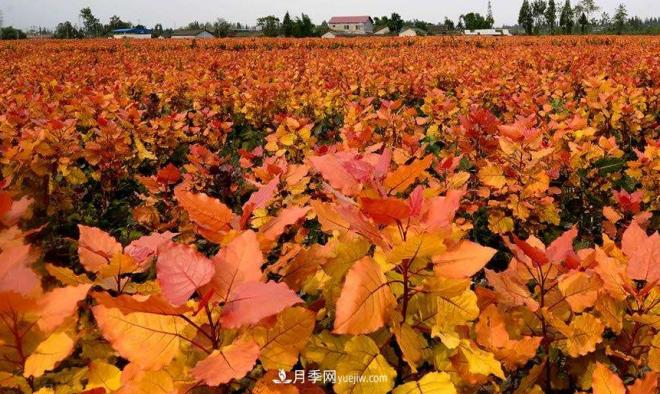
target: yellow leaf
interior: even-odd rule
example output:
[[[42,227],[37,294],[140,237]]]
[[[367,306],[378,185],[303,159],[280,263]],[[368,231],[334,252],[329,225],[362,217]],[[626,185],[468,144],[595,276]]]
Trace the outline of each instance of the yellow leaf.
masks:
[[[416,331],[409,325],[405,323],[401,324],[396,323],[392,329],[395,335],[398,344],[403,354],[403,358],[408,364],[413,372],[417,372],[416,367],[423,361],[424,351],[428,346],[426,340],[420,333]]]
[[[456,330],[457,326],[465,325],[466,323],[476,319],[479,315],[479,309],[477,303],[477,295],[471,290],[465,290],[462,294],[452,297],[436,296],[437,310],[435,324],[432,329],[432,335],[440,337],[444,344],[450,348],[454,348],[459,345],[460,338]]]
[[[396,375],[396,371],[392,368],[381,354],[379,349],[375,342],[370,338],[366,336],[355,336],[347,342],[345,348],[346,356],[341,359],[337,364],[336,370],[337,376],[351,376],[351,379],[339,380],[334,386],[335,392],[339,394],[345,393],[358,394],[383,394],[387,393],[392,389]]]
[[[156,160],[157,158],[153,153],[146,149],[144,145],[140,139],[136,136],[134,136],[134,142],[137,154],[140,161],[149,160]]]
[[[75,342],[70,336],[63,332],[58,332],[51,335],[37,346],[35,350],[26,360],[23,376],[28,377],[41,377],[46,371],[54,369],[57,364],[68,356],[73,350]]]
[[[424,258],[431,257],[443,253],[446,249],[444,242],[444,236],[439,234],[427,233],[418,233],[410,236],[404,241],[395,245],[392,250],[386,253],[387,261],[394,264],[399,264],[403,259]]]
[[[488,219],[488,228],[492,231],[497,234],[503,234],[508,233],[513,231],[514,227],[514,223],[512,218],[501,214],[499,215],[495,214],[491,214]]]
[[[122,274],[126,274],[135,272],[138,268],[136,263],[133,257],[126,255],[122,253],[116,253],[111,259],[109,264],[101,268],[98,272],[98,277],[103,278],[107,278],[116,277]]]
[[[56,266],[52,264],[46,263],[45,268],[49,274],[54,277],[64,285],[74,286],[82,284],[89,284],[93,282],[86,276],[84,275],[78,275],[74,273],[71,269],[64,267]]]
[[[426,374],[423,378],[418,381],[410,382],[406,383],[395,388],[392,393],[395,394],[456,394],[456,389],[451,381],[450,375],[445,372],[431,372]]]
[[[604,330],[604,326],[602,322],[592,315],[588,314],[583,314],[574,318],[568,326],[569,330],[563,334],[568,334],[566,338],[558,341],[557,344],[562,351],[572,357],[576,357],[585,355],[595,350],[595,346],[603,340],[602,335]]]
[[[349,337],[332,335],[328,331],[324,331],[319,334],[311,337],[303,350],[303,355],[304,359],[315,362],[324,370],[334,370],[337,364],[346,354],[344,350],[345,345]]]
[[[573,312],[581,312],[588,308],[592,307],[595,303],[598,296],[598,292],[603,284],[602,280],[596,275],[592,275],[579,271],[574,271],[561,277],[558,285],[559,289]]]
[[[473,374],[478,374],[486,376],[492,374],[502,379],[505,378],[501,365],[495,358],[493,354],[482,350],[468,340],[461,340],[460,343],[459,350],[466,360],[468,365],[469,372]]]
[[[349,271],[336,306],[336,314],[333,333],[338,334],[350,334],[354,335],[374,332],[384,326],[388,321],[396,303],[394,296],[380,267],[372,258],[367,256],[356,262]]]
[[[89,390],[95,388],[103,388],[107,391],[113,391],[118,389],[121,385],[121,370],[113,365],[100,360],[93,360],[89,365],[87,374],[88,382],[84,390]]]
[[[496,165],[490,164],[481,168],[478,173],[478,177],[484,185],[490,186],[497,189],[502,188],[506,182],[506,178],[503,173],[500,167]]]
[[[300,352],[305,346],[315,326],[315,315],[313,312],[301,307],[289,308],[278,314],[276,322],[274,326],[268,328],[262,327],[257,327],[253,329],[252,336],[261,349],[259,358],[265,370],[278,369],[290,370],[298,361],[298,356]]]
[[[98,305],[93,308],[93,313],[102,334],[119,353],[123,357],[147,370],[157,370],[170,363],[173,358],[180,352],[181,337],[184,326],[183,321],[174,316],[169,316],[140,312],[123,315],[119,309],[113,308],[108,308]]]
[[[121,377],[121,388],[114,394],[172,394],[174,392],[174,383],[171,375],[166,370],[150,371],[146,371],[142,369],[134,363],[130,363],[123,369]]]

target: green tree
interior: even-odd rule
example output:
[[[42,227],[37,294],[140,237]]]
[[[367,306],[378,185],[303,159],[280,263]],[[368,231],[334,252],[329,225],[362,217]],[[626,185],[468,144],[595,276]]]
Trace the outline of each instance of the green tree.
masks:
[[[287,11],[282,21],[282,32],[285,37],[290,37],[294,35],[294,30],[295,28],[294,23],[291,18],[289,12]]]
[[[14,40],[23,39],[27,38],[27,36],[22,30],[14,28],[13,26],[8,26],[6,27],[0,28],[0,39],[3,40]]]
[[[544,0],[534,0],[532,4],[532,13],[534,21],[534,30],[535,34],[540,34],[541,28],[544,23],[545,17],[545,13],[547,5]]]
[[[444,29],[447,31],[451,31],[455,30],[456,27],[453,21],[450,19],[446,17],[445,18],[443,24]]]
[[[560,26],[565,34],[571,34],[572,32],[574,23],[573,18],[573,9],[571,5],[570,0],[566,0],[562,9],[560,17]]]
[[[278,36],[281,29],[281,24],[279,18],[272,15],[268,16],[262,17],[257,20],[257,26],[260,27],[264,35],[270,37],[274,37]]]
[[[99,19],[94,16],[92,12],[90,7],[86,7],[81,10],[79,15],[83,22],[83,30],[85,35],[89,37],[97,37],[101,35],[103,29]]]
[[[220,18],[218,18],[213,24],[212,29],[214,33],[217,37],[227,37],[229,34],[231,30],[231,23],[230,23],[224,19]]]
[[[557,12],[555,2],[554,0],[549,0],[545,13],[545,18],[546,22],[549,27],[551,35],[552,34],[554,34],[557,23],[556,17]]]
[[[619,4],[616,10],[613,18],[613,22],[616,29],[617,34],[621,34],[623,32],[627,19],[628,15],[627,10],[624,4]]]
[[[83,37],[83,33],[75,26],[71,22],[67,21],[58,24],[55,30],[54,34],[54,38],[61,39],[74,39]]]
[[[164,30],[162,24],[159,23],[154,26],[153,33],[153,37],[159,38],[157,37],[163,37],[164,33]]]
[[[585,13],[582,13],[578,21],[580,25],[580,29],[582,34],[585,34],[588,23],[588,19]]]
[[[470,30],[481,29],[487,29],[493,26],[483,16],[478,13],[470,12],[470,13],[463,15],[462,18],[466,29]]]
[[[531,35],[533,31],[534,24],[534,20],[532,10],[528,0],[524,0],[519,12],[518,23],[520,25],[524,28],[526,34]]]
[[[397,32],[401,30],[403,28],[404,22],[400,15],[397,13],[392,13],[388,21],[387,27],[388,26],[391,32]]]
[[[294,31],[296,37],[310,37],[314,35],[315,27],[309,16],[303,13],[300,18],[296,18],[295,26]]]

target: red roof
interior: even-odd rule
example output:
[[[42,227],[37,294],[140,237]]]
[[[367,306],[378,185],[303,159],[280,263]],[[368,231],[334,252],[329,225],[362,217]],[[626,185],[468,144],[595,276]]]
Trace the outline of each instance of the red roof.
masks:
[[[331,24],[350,24],[367,23],[372,19],[368,16],[335,16],[330,19],[328,23]]]

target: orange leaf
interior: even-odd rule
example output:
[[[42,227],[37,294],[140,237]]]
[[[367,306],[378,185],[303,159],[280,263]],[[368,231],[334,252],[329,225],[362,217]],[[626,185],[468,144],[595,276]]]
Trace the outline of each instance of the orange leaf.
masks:
[[[168,164],[168,165],[158,171],[156,175],[156,178],[159,183],[167,185],[170,184],[174,184],[178,182],[181,177],[181,173],[178,168],[171,163]]]
[[[219,235],[229,230],[229,224],[232,220],[234,216],[232,211],[224,204],[218,200],[210,197],[203,193],[194,194],[179,187],[175,190],[174,194],[180,206],[188,213],[190,220],[198,226],[200,234],[212,242],[219,243],[220,237]]]
[[[278,237],[283,233],[287,226],[292,225],[305,216],[309,209],[310,208],[293,206],[283,209],[276,218],[273,219],[260,228],[260,239],[267,245],[277,240]]]
[[[628,394],[656,394],[658,386],[658,373],[654,371],[650,371],[642,378],[636,380],[632,385],[628,387]]]
[[[122,252],[121,244],[113,237],[107,233],[97,228],[78,225],[80,234],[78,244],[78,252],[81,264],[89,271],[96,272],[108,264],[114,255]]]
[[[38,324],[40,330],[44,332],[50,332],[56,328],[67,318],[73,315],[76,310],[78,302],[84,299],[92,285],[90,284],[82,284],[82,285],[57,288],[51,291],[38,300],[38,304],[40,309]]]
[[[393,191],[399,193],[405,191],[410,186],[431,166],[433,159],[433,155],[427,155],[425,158],[417,160],[410,164],[401,166],[387,176],[382,184],[391,192]]]
[[[209,283],[205,286],[205,290],[213,289],[214,294],[213,298],[218,297],[224,302],[230,297],[231,293],[238,284],[249,282],[256,282],[261,280],[263,276],[261,269],[264,259],[256,235],[253,231],[246,231],[239,236],[233,239],[226,247],[222,248],[216,256],[212,260],[215,267],[215,273]]]
[[[655,283],[660,281],[660,249],[660,233],[656,232],[651,236],[647,236],[645,231],[640,227],[636,221],[633,221],[623,234],[622,239],[622,250],[629,258],[627,270],[628,275],[631,279],[644,280],[650,283]]]
[[[100,304],[108,308],[115,308],[120,310],[122,314],[127,314],[137,312],[150,313],[164,315],[178,315],[191,311],[191,308],[184,306],[173,306],[165,299],[160,295],[152,295],[148,297],[140,296],[121,295],[114,297],[105,292],[97,292],[92,294],[95,300]]]
[[[347,275],[341,294],[336,305],[336,314],[333,333],[338,334],[364,334],[373,332],[384,326],[389,320],[396,303],[394,296],[380,267],[371,257],[365,257],[353,264]]]
[[[203,360],[199,361],[191,371],[192,376],[198,381],[202,381],[210,386],[216,386],[230,382],[233,379],[241,379],[253,368],[259,355],[259,346],[252,341],[243,340],[239,340],[218,350],[216,350]]]
[[[435,270],[437,274],[448,278],[459,279],[471,277],[483,268],[495,254],[497,250],[487,247],[485,247],[473,242],[464,240],[460,242],[457,248],[446,252],[433,258],[435,265]]]
[[[621,379],[604,364],[597,362],[592,374],[592,386],[593,394],[625,394],[626,390]]]
[[[373,219],[378,224],[388,225],[405,220],[410,215],[410,208],[408,204],[402,200],[394,198],[377,199],[367,198],[361,198],[360,201],[362,210],[365,214]]]

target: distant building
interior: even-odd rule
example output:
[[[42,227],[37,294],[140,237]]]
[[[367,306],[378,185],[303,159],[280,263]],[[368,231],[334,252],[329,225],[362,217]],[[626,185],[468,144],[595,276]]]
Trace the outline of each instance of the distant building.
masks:
[[[210,32],[206,30],[200,29],[195,29],[193,30],[179,30],[172,32],[171,38],[176,39],[198,39],[215,38],[215,35]]]
[[[128,38],[137,39],[150,39],[152,36],[152,30],[144,28],[128,28],[126,29],[117,29],[112,31],[113,38],[118,39]]]
[[[511,34],[508,29],[481,29],[477,30],[465,30],[464,33],[465,35],[480,36],[511,36]]]
[[[407,28],[402,30],[399,34],[400,37],[406,37],[423,36],[428,35],[426,34],[428,33],[423,30],[416,28]]]
[[[335,16],[328,21],[328,25],[333,32],[341,32],[356,35],[373,33],[373,20],[368,16]]]
[[[390,31],[389,27],[386,26],[374,32],[374,35],[387,35],[391,32]]]

